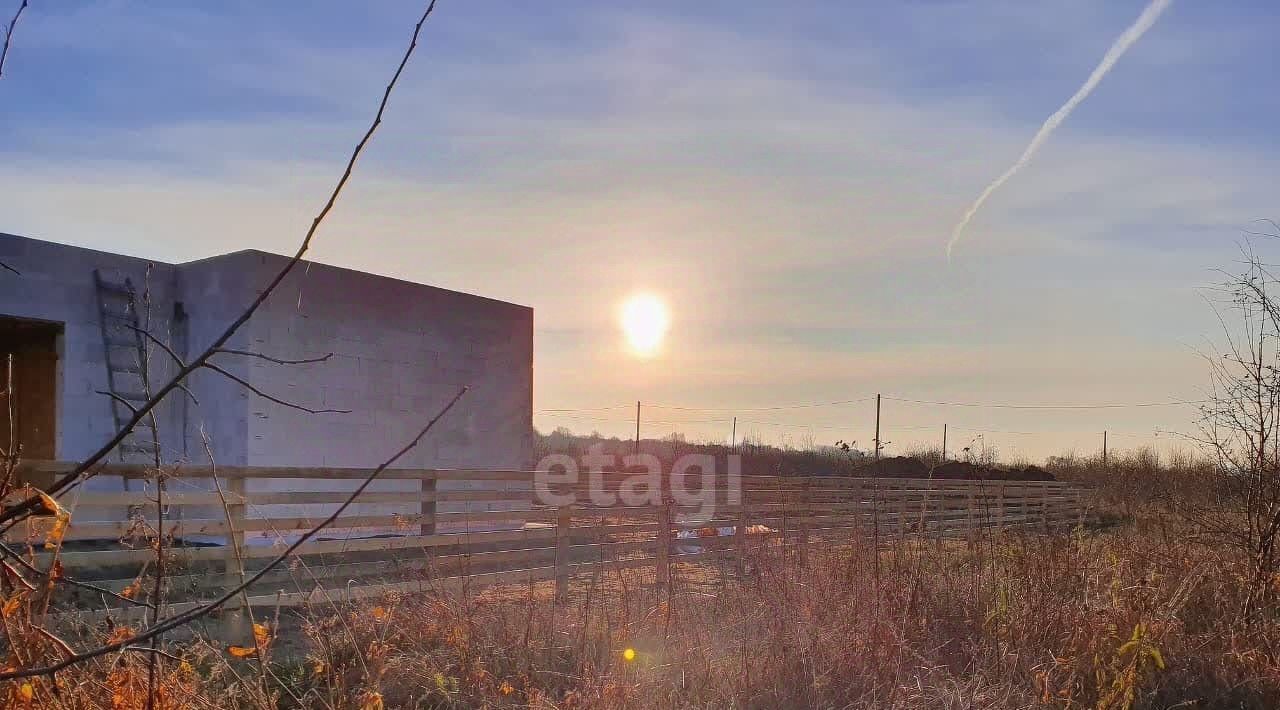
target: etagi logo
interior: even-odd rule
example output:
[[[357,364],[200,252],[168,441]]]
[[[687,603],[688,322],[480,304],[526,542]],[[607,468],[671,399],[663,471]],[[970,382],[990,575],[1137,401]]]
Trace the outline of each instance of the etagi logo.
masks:
[[[554,507],[589,504],[595,507],[625,506],[629,507],[675,505],[680,517],[690,519],[709,519],[715,515],[717,504],[738,505],[742,501],[740,455],[732,454],[724,458],[725,471],[717,471],[717,457],[707,454],[689,454],[677,458],[669,471],[664,471],[662,462],[655,455],[642,453],[622,456],[604,452],[602,444],[593,444],[580,460],[566,454],[555,454],[544,457],[537,465],[534,481],[534,498],[541,504]]]

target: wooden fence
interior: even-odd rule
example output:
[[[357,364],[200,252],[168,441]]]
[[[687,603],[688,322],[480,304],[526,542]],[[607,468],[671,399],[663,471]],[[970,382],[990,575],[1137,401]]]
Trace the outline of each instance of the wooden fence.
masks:
[[[834,477],[719,476],[703,481],[701,475],[650,478],[641,474],[610,473],[542,487],[564,498],[552,506],[535,494],[539,474],[525,471],[463,470],[386,470],[378,481],[399,481],[403,490],[365,492],[356,502],[400,507],[402,512],[345,515],[297,550],[293,560],[268,574],[249,591],[250,606],[294,606],[317,600],[354,599],[449,586],[554,580],[557,595],[565,595],[572,574],[651,567],[656,585],[667,584],[672,564],[723,558],[741,564],[751,548],[778,546],[795,550],[802,560],[810,544],[890,541],[911,536],[962,537],[983,529],[1047,531],[1077,524],[1086,512],[1080,488],[1066,483]],[[332,513],[369,469],[225,467],[209,468],[180,468],[165,489],[169,600],[166,613],[179,613],[235,584],[280,554],[284,544]],[[32,518],[6,533],[7,543],[28,543],[39,565],[51,565],[56,554],[66,572],[116,592],[151,587],[137,582],[156,555],[144,540],[155,533],[156,493],[141,486],[149,471],[142,466],[114,465],[103,472],[134,480],[134,491],[69,493],[77,510],[118,508],[120,519],[84,520],[74,514],[60,550],[43,550],[51,519]],[[282,482],[349,482],[347,492],[248,492],[254,479]],[[27,475],[47,475],[68,469],[65,464],[29,464]],[[654,482],[659,489],[638,506],[610,498],[643,495]],[[321,508],[305,515],[278,515],[272,506]],[[108,598],[72,599],[82,609],[101,608]],[[217,515],[193,518],[180,514],[183,507],[217,511]]]

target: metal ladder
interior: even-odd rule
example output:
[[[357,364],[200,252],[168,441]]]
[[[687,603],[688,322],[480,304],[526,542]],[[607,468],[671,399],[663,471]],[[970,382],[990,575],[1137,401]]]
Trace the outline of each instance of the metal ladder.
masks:
[[[148,382],[146,346],[141,330],[137,309],[137,295],[131,279],[125,275],[122,281],[111,281],[97,268],[94,272],[109,391],[116,396],[111,398],[113,417],[117,432],[132,418],[133,413],[125,403],[136,407],[145,402]],[[143,462],[140,458],[144,456],[152,462],[159,447],[158,435],[152,417],[144,417],[118,446],[116,452],[121,462]]]

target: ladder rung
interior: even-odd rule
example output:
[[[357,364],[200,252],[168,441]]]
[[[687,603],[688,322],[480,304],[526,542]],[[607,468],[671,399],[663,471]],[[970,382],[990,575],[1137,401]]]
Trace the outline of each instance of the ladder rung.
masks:
[[[104,280],[99,277],[98,284],[98,289],[105,294],[128,298],[131,298],[135,295],[133,289],[127,285]]]
[[[133,402],[144,402],[148,399],[143,392],[116,392],[115,394],[122,399]]]
[[[138,365],[134,364],[121,365],[109,364],[109,369],[114,373],[137,374],[141,374],[142,370]]]
[[[154,442],[148,442],[143,444],[125,443],[120,444],[118,448],[123,452],[134,453],[153,453],[160,447]]]
[[[121,340],[108,337],[106,340],[106,344],[110,347],[121,347],[138,348],[138,342],[130,340]]]

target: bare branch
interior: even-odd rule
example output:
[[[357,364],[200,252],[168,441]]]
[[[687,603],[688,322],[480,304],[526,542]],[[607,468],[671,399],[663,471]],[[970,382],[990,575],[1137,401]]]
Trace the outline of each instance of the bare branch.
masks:
[[[458,402],[469,389],[464,386],[418,433],[415,437],[366,476],[352,493],[327,518],[303,534],[263,567],[246,580],[225,592],[215,600],[187,612],[169,617],[154,625],[147,631],[122,640],[80,653],[48,666],[26,668],[0,672],[0,680],[28,677],[51,675],[80,662],[132,646],[189,623],[214,611],[245,590],[288,559],[296,550],[321,531],[336,521],[374,481],[383,472],[416,447],[440,419]]]
[[[126,651],[153,654],[153,656],[162,656],[174,661],[180,662],[182,659],[172,654],[159,649],[145,646],[127,646],[120,650]]]
[[[221,348],[216,352],[224,354],[231,354],[257,358],[278,364],[287,365],[296,365],[317,363],[324,362],[333,357],[334,353],[330,352],[321,357],[302,359],[284,359],[276,358],[257,352],[235,349]]]
[[[208,361],[204,366],[234,381],[254,393],[268,400],[287,407],[313,414],[326,413],[350,413],[352,410],[338,409],[313,409],[272,396],[262,391],[245,380]]]
[[[383,95],[373,121],[350,155],[343,172],[327,200],[312,222],[295,254],[239,316],[200,354],[183,367],[164,385],[158,388],[109,441],[74,467],[72,471],[55,481],[45,492],[50,495],[57,495],[88,478],[85,474],[96,464],[111,453],[164,397],[179,386],[192,372],[205,365],[214,354],[225,345],[254,314],[298,264],[309,248],[313,237],[335,204],[352,173],[356,162],[380,125],[391,95],[409,59],[416,48],[421,28],[434,9],[436,0],[431,0],[415,27],[409,44]],[[39,496],[32,496],[0,512],[0,526],[36,509],[39,504]]]
[[[96,394],[107,396],[129,408],[132,412],[137,413],[137,408],[133,404],[119,395],[109,391],[95,390]]]
[[[58,578],[58,581],[80,588],[109,596],[133,605],[150,608],[151,604],[143,601],[132,599],[105,588],[69,577],[64,575]],[[36,575],[47,578],[48,574],[30,563],[17,552],[4,543],[0,543],[0,553],[16,562],[25,569]]]
[[[30,626],[38,633],[54,645],[68,657],[74,655],[74,650],[63,640],[41,626],[33,624]]]
[[[1245,234],[1273,238],[1280,238],[1280,224],[1275,220],[1267,218],[1254,219],[1253,222],[1263,222],[1267,224],[1272,228],[1273,232],[1262,232],[1247,230],[1243,230]]]
[[[147,329],[126,324],[125,326],[164,350],[174,361],[180,368],[186,365],[178,354],[167,344],[158,338]]]
[[[168,345],[151,333],[149,329],[127,325],[124,326],[137,333],[162,349],[175,363],[180,369],[186,365],[180,356]],[[199,406],[198,399],[185,384],[179,383],[174,387],[183,392],[191,399],[193,403]]]
[[[0,48],[0,76],[3,76],[3,66],[9,50],[13,31],[19,18],[28,5],[28,0],[22,0],[21,4],[13,17],[6,30],[3,48]],[[6,265],[0,264],[4,268],[17,273],[17,271]]]

